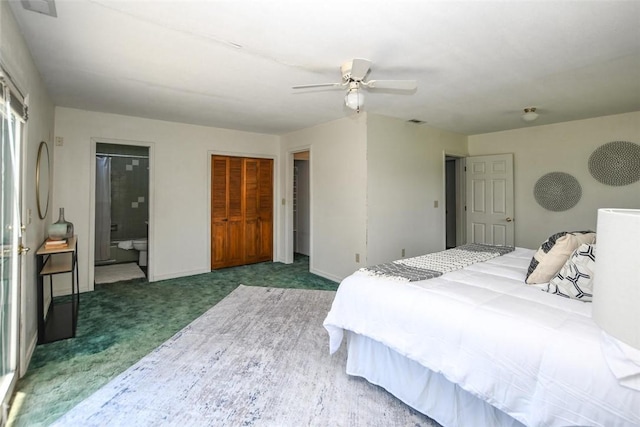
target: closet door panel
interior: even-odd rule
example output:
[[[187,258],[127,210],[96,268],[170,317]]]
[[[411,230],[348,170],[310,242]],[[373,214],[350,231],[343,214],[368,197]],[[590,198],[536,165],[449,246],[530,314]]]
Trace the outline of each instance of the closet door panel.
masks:
[[[228,193],[228,158],[225,157],[213,156],[211,160],[211,255],[211,269],[224,267],[226,262],[227,231]]]
[[[258,238],[259,226],[258,221],[259,221],[258,198],[259,194],[258,187],[258,179],[259,161],[256,159],[245,159],[245,166],[245,235],[244,239],[246,263],[254,263],[259,261],[258,256],[258,251],[259,245]]]
[[[273,232],[273,160],[220,156],[212,156],[211,185],[211,268],[213,269],[272,260]]]
[[[257,218],[258,212],[258,170],[259,164],[256,159],[245,159],[245,173],[244,177],[245,183],[245,219],[253,219]]]
[[[259,226],[257,231],[258,237],[258,253],[257,255],[258,261],[263,261],[272,260],[273,244],[273,160],[269,159],[261,159],[258,172],[258,218]]]
[[[245,260],[247,264],[252,263],[259,262],[258,255],[259,254],[258,250],[259,246],[258,237],[258,220],[252,221],[247,221],[244,228],[245,232],[244,246],[245,256]]]
[[[227,238],[227,228],[226,224],[221,224],[212,222],[211,239],[211,268],[214,269],[224,267],[226,260],[225,249]]]
[[[229,157],[229,171],[228,178],[229,182],[228,189],[228,223],[227,227],[226,266],[244,265],[243,242],[244,207],[243,188],[243,159],[236,157]]]
[[[229,222],[227,230],[227,237],[226,255],[225,266],[227,267],[241,265],[245,264],[244,255],[244,251],[242,243],[243,241],[243,235],[244,229],[242,221],[235,221],[233,222]]]
[[[228,216],[230,221],[241,221],[243,217],[243,159],[235,157],[228,158],[229,163],[228,182]]]
[[[212,169],[211,173],[212,181],[211,189],[212,193],[211,208],[212,221],[220,221],[227,217],[227,179],[228,159],[221,157],[214,156],[212,159]]]

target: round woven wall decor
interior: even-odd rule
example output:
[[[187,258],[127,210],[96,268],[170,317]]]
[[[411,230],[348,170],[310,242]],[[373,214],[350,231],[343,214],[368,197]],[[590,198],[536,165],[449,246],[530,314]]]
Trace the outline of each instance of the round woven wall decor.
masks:
[[[630,184],[640,180],[640,145],[631,142],[623,141],[613,141],[605,144],[596,149],[590,156],[588,165],[590,173],[595,179],[604,184],[612,186],[622,186]]]
[[[564,211],[573,207],[579,202],[582,192],[581,187],[577,179],[568,173],[560,172],[552,172],[542,176],[536,183],[534,189],[534,196],[539,205],[548,210],[553,211]]]

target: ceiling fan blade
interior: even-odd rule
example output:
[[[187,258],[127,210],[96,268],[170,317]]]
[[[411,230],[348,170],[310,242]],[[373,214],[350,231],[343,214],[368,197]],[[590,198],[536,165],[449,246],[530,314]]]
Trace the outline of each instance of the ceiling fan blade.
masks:
[[[361,58],[357,58],[352,61],[351,75],[351,79],[356,81],[360,81],[364,79],[369,70],[371,65],[371,61]]]
[[[417,88],[417,82],[414,80],[371,80],[367,82],[363,82],[363,85],[369,88],[386,89],[409,90],[413,90]]]
[[[326,87],[342,87],[345,85],[342,83],[321,83],[319,84],[312,84],[293,86],[292,89],[303,89],[307,88]]]

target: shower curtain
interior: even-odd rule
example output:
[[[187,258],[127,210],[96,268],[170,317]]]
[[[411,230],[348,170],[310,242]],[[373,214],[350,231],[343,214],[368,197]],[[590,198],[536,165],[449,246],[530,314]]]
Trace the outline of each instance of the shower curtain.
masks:
[[[96,156],[96,183],[95,200],[96,204],[95,209],[95,261],[102,261],[110,259],[111,210],[111,158],[103,156]]]

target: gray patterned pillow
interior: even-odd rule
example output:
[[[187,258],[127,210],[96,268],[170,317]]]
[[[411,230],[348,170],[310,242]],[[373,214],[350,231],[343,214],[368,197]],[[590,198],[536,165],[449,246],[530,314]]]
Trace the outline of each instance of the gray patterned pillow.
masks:
[[[529,266],[525,281],[528,284],[540,284],[549,282],[559,271],[569,258],[574,251],[583,243],[594,244],[596,235],[593,231],[574,231],[572,232],[559,232],[549,237],[540,247],[534,255]]]
[[[593,280],[595,269],[595,245],[591,244],[582,244],[579,248],[575,250],[565,264],[544,290],[547,292],[569,298],[576,299],[586,302],[592,302],[593,286]]]

